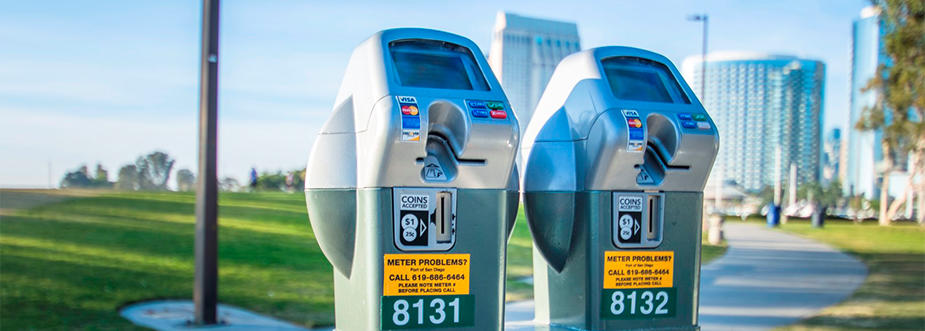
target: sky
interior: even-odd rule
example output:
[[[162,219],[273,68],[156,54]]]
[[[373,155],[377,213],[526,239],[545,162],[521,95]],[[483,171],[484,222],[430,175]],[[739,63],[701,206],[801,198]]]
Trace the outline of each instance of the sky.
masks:
[[[852,22],[869,2],[862,0],[797,1],[793,0],[765,1],[701,0],[685,1],[497,1],[475,0],[454,2],[432,1],[258,1],[234,0],[221,3],[219,78],[219,177],[232,176],[243,182],[252,166],[261,171],[289,170],[304,167],[315,136],[329,114],[352,48],[379,30],[398,27],[424,27],[452,32],[470,38],[487,54],[497,11],[503,10],[523,15],[578,23],[582,49],[612,45],[634,46],[663,54],[680,67],[683,58],[701,53],[701,24],[685,20],[692,13],[709,14],[709,51],[747,51],[794,55],[823,61],[826,65],[825,132],[848,123]],[[121,166],[157,149],[175,157],[175,169],[196,169],[201,3],[197,1],[28,1],[0,0],[0,187],[56,187],[63,175],[85,163],[92,169],[98,162],[109,170],[112,181]]]

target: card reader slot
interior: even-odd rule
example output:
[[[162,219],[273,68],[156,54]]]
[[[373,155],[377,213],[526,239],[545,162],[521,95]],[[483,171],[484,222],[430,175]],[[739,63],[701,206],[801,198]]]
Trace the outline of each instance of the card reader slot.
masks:
[[[686,165],[669,165],[667,161],[667,152],[664,147],[659,144],[654,143],[651,139],[647,143],[646,154],[652,153],[653,159],[657,161],[662,168],[666,170],[690,170],[690,166]]]
[[[453,145],[448,143],[449,141],[446,136],[441,133],[437,132],[429,132],[427,140],[433,140],[438,141],[444,145],[450,152],[449,154],[457,164],[461,165],[474,166],[484,166],[487,161],[484,159],[469,159],[459,158],[457,152],[453,146]],[[423,164],[425,158],[421,157],[416,159],[416,163]]]

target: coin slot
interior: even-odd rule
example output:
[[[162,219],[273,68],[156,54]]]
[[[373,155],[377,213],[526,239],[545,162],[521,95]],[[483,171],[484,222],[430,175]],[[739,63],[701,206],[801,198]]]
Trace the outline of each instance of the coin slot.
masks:
[[[658,195],[648,195],[647,198],[647,217],[648,221],[647,232],[647,240],[659,240],[658,236],[660,232],[659,229],[661,223],[660,220],[660,203]]]
[[[452,193],[447,191],[437,192],[437,203],[435,212],[436,220],[436,243],[450,243],[452,239],[452,217],[453,219],[452,210]]]

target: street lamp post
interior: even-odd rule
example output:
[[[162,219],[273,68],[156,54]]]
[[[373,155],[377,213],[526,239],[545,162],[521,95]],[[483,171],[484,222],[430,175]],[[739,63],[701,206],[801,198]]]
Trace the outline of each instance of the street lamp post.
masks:
[[[701,100],[705,100],[706,74],[706,59],[707,51],[708,29],[708,15],[705,14],[689,15],[687,20],[694,21],[698,21],[703,22],[702,27],[702,41],[701,74],[701,91],[700,96]]]
[[[723,236],[722,231],[723,216],[721,211],[722,207],[723,173],[721,166],[719,169],[714,169],[716,176],[714,180],[714,204],[713,211],[710,215],[708,220],[709,226],[708,241],[713,244],[719,244],[722,240]],[[707,78],[706,74],[707,58],[708,24],[708,14],[697,14],[688,16],[688,20],[702,22],[702,54],[701,59],[700,94],[699,96],[702,103],[706,101],[706,94]]]
[[[202,14],[200,79],[199,132],[198,179],[196,195],[196,218],[194,251],[195,255],[194,290],[193,296],[195,325],[209,325],[217,323],[217,283],[218,279],[217,252],[217,216],[218,210],[217,197],[218,193],[217,176],[217,103],[219,19],[219,0],[203,0]]]

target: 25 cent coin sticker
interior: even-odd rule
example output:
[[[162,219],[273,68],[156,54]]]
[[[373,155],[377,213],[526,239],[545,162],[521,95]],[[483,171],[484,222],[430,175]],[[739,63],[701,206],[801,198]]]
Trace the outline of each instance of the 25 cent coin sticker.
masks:
[[[606,251],[605,255],[604,268],[604,289],[664,288],[673,287],[674,251],[666,251],[635,252],[619,251]]]
[[[453,295],[469,295],[470,267],[470,254],[385,254],[383,268],[384,279],[383,284],[383,296]]]

